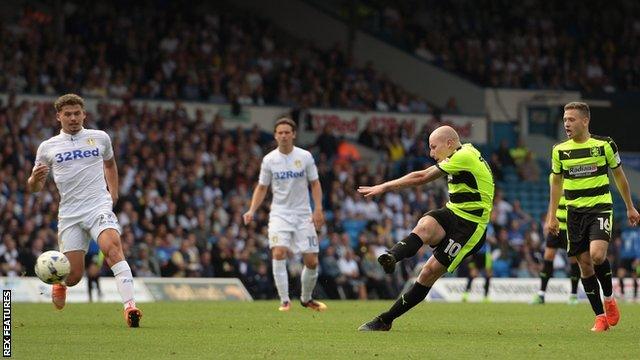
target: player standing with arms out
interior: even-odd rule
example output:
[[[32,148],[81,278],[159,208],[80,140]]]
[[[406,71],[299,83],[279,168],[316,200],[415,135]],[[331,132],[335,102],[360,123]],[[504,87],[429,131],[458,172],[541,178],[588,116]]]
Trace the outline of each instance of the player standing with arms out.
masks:
[[[286,261],[289,249],[297,253],[302,252],[304,265],[301,277],[301,306],[317,311],[324,311],[328,306],[311,298],[318,278],[318,259],[319,245],[316,231],[325,223],[322,205],[322,191],[316,166],[311,153],[293,145],[296,134],[296,124],[290,118],[282,117],[275,122],[274,134],[278,147],[263,158],[259,179],[253,194],[249,210],[243,216],[245,225],[252,221],[255,212],[263,201],[270,185],[273,195],[269,217],[268,234],[272,257],[272,268],[274,280],[281,302],[279,311],[290,311],[289,287]],[[314,203],[314,209],[312,214],[308,192],[309,183]]]
[[[548,233],[543,259],[544,261],[543,266],[539,274],[541,281],[541,287],[539,291],[534,297],[532,304],[545,304],[545,294],[548,283],[553,274],[553,261],[556,255],[557,250],[561,248],[567,249],[568,243],[566,230],[567,228],[567,219],[566,200],[564,196],[561,196],[556,214],[559,224],[559,233],[556,235]],[[568,303],[572,305],[578,304],[577,294],[578,282],[580,276],[580,272],[576,257],[569,257],[570,267],[571,292]],[[552,175],[550,175],[550,182],[552,179]]]
[[[457,132],[449,126],[443,126],[434,130],[429,137],[430,156],[438,163],[424,170],[412,172],[400,178],[373,186],[361,186],[357,190],[366,197],[379,195],[389,191],[425,184],[447,175],[448,179],[449,200],[443,208],[430,211],[422,217],[410,235],[396,244],[385,254],[380,255],[378,260],[387,273],[393,273],[397,262],[415,255],[425,243],[434,248],[432,255],[423,267],[416,282],[385,312],[359,327],[359,331],[389,331],[394,320],[424,300],[434,283],[445,273],[454,271],[464,258],[477,252],[485,244],[486,232],[493,203],[494,183],[491,171],[478,150],[470,144],[461,144]]]
[[[633,205],[628,182],[622,168],[617,146],[611,138],[591,135],[589,131],[590,111],[587,103],[571,102],[564,106],[564,128],[569,139],[554,146],[552,152],[552,176],[549,208],[545,225],[548,231],[554,235],[559,235],[559,223],[556,214],[563,189],[567,204],[567,220],[568,256],[576,256],[580,268],[583,287],[596,317],[592,331],[601,332],[618,323],[620,316],[617,305],[612,293],[612,280],[610,263],[607,259],[607,248],[611,239],[612,221],[612,198],[609,188],[608,168],[611,168],[616,185],[625,202],[629,224],[635,227],[640,219],[640,215]],[[600,286],[604,296],[604,307],[600,294]]]
[[[118,200],[118,174],[110,138],[104,131],[83,128],[86,117],[83,99],[75,94],[65,94],[55,101],[56,116],[62,128],[59,134],[41,143],[38,148],[34,167],[28,181],[29,192],[39,192],[45,183],[50,170],[61,198],[58,216],[58,238],[60,250],[68,257],[71,267],[71,271],[65,283],[53,285],[52,300],[55,307],[60,310],[66,305],[66,287],[75,285],[83,278],[85,257],[91,237],[96,240],[115,276],[117,288],[122,298],[125,319],[129,327],[138,327],[142,313],[136,306],[134,298],[133,278],[131,270],[124,257],[120,236],[120,228],[117,218],[113,212],[113,204]]]

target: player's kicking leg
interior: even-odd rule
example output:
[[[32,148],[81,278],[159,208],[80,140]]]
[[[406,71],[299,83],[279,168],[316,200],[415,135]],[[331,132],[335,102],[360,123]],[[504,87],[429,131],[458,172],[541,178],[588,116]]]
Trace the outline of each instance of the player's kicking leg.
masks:
[[[446,272],[447,268],[443,265],[432,255],[423,267],[416,282],[410,287],[408,291],[401,295],[391,307],[388,311],[377,316],[372,320],[362,325],[357,329],[360,331],[387,331],[391,329],[393,321],[424,300],[436,280]]]
[[[98,239],[98,243],[102,251],[105,255],[105,259],[111,268],[115,278],[118,291],[120,293],[124,308],[124,315],[126,323],[130,327],[139,327],[142,312],[137,308],[134,297],[134,289],[132,272],[124,257],[119,232],[112,228],[108,228],[99,233]]]
[[[64,251],[65,256],[68,258],[70,264],[71,270],[69,275],[63,284],[54,284],[52,288],[52,301],[56,309],[61,310],[63,309],[66,303],[66,294],[67,286],[74,286],[81,280],[84,273],[84,262],[85,252],[81,250]]]

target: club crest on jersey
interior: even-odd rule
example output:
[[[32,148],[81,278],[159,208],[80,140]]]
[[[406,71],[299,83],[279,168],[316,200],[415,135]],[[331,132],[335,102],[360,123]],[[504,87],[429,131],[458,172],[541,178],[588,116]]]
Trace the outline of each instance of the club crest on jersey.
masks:
[[[92,145],[90,146],[95,146],[96,142],[95,139],[91,138],[90,138],[88,139],[87,140],[87,144]]]
[[[590,150],[591,156],[593,157],[597,157],[601,155],[600,152],[600,148],[598,147],[592,147]]]
[[[294,161],[294,165],[296,168],[300,168],[302,167],[302,163],[301,160],[297,159]]]

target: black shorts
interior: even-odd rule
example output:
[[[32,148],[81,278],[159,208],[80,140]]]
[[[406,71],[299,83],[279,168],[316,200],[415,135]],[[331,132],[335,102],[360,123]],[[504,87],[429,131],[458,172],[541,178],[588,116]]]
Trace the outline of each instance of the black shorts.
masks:
[[[554,235],[550,233],[547,236],[546,247],[548,248],[559,249],[567,249],[567,231],[562,229],[561,229],[558,234],[559,235]]]
[[[568,256],[575,256],[584,252],[589,251],[589,245],[592,240],[604,240],[609,242],[611,238],[611,230],[613,226],[612,212],[600,213],[575,213],[568,209],[567,220],[567,227],[568,247],[567,252]]]
[[[440,224],[445,231],[445,237],[437,245],[433,247],[433,256],[443,265],[447,267],[449,272],[453,272],[464,258],[477,252],[484,244],[486,237],[486,224],[480,224],[467,220],[456,215],[449,209],[445,207],[440,209],[430,211],[424,216],[431,216]]]

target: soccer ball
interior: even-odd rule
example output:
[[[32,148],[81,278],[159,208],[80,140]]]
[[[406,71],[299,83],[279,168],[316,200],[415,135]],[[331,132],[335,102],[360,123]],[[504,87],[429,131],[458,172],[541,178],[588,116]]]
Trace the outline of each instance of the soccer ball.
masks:
[[[48,251],[41,254],[36,261],[35,270],[36,275],[44,282],[48,284],[57,284],[65,281],[70,272],[70,264],[68,258],[63,253],[56,251]]]

